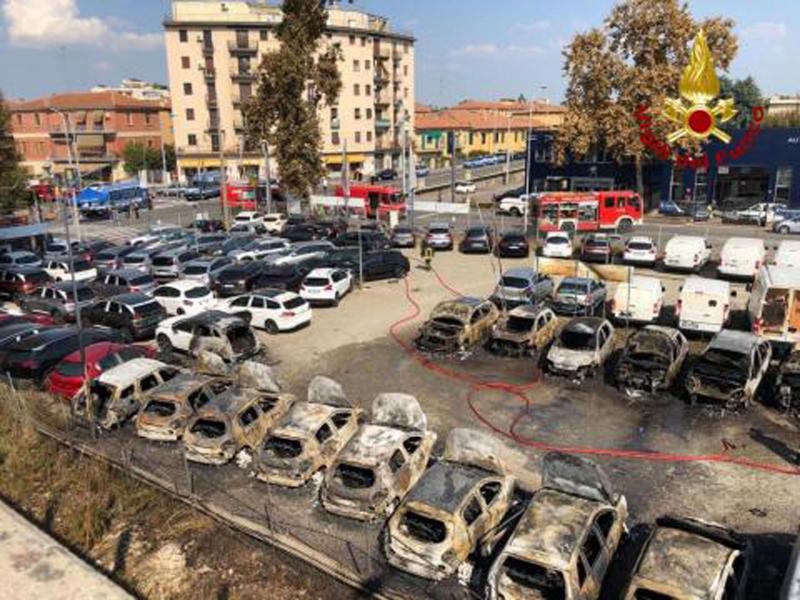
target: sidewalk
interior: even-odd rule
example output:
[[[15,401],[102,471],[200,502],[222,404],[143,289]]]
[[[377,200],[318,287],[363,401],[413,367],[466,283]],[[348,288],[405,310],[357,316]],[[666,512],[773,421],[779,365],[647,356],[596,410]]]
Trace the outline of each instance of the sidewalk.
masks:
[[[70,600],[78,598],[85,600],[132,600],[133,597],[102,574],[23,518],[5,503],[0,502],[0,582],[0,600],[46,598],[50,600]]]

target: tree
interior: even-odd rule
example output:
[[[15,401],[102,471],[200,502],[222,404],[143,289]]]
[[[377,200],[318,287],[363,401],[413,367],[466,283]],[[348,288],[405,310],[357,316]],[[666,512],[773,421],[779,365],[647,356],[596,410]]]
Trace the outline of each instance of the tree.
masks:
[[[140,171],[145,170],[149,171],[153,170],[161,170],[162,164],[160,148],[154,148],[130,141],[123,149],[122,157],[124,162],[123,167],[127,174],[132,175],[137,175]]]
[[[20,157],[17,151],[11,129],[11,116],[1,91],[0,93],[0,214],[6,215],[13,213],[16,209],[26,205],[31,196],[27,188],[28,173],[19,165]]]
[[[720,77],[720,96],[724,98],[733,98],[738,112],[726,125],[730,128],[745,128],[749,125],[752,114],[752,109],[757,106],[763,106],[763,98],[760,89],[754,79],[750,76],[744,79],[734,80],[724,75]]]
[[[175,172],[176,166],[176,156],[175,149],[174,145],[168,144],[164,144],[164,152],[166,167],[167,172]]]
[[[327,17],[323,2],[316,0],[285,0],[282,5],[284,18],[277,28],[277,36],[281,46],[278,50],[265,55],[258,70],[258,85],[255,93],[244,109],[246,135],[250,144],[257,147],[266,144],[274,148],[282,182],[292,194],[303,197],[320,181],[324,173],[320,156],[321,140],[317,111],[321,102],[331,107],[337,100],[342,85],[337,64],[342,54],[335,46],[321,51],[320,40],[324,34]]]
[[[716,68],[727,69],[737,50],[737,41],[732,33],[733,21],[716,16],[699,22],[693,20],[686,5],[674,0],[624,0],[614,6],[603,27],[577,34],[564,51],[565,63],[563,69],[567,80],[565,121],[556,138],[556,157],[563,163],[568,152],[578,156],[586,155],[592,147],[603,146],[615,160],[632,159],[636,166],[638,193],[643,194],[642,163],[651,155],[640,139],[640,131],[635,116],[638,106],[648,107],[651,117],[660,114],[666,98],[679,98],[678,86],[683,68],[689,61],[689,44],[700,29],[704,31]],[[663,119],[653,119],[652,131],[661,140],[674,128]],[[682,140],[680,145],[691,150],[697,146],[690,141]]]

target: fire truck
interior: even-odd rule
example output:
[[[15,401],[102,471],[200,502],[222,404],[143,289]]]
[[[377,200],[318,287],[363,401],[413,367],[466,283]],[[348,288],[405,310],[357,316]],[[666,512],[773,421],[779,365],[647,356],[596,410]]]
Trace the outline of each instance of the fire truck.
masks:
[[[391,212],[398,212],[401,216],[405,214],[406,208],[400,191],[395,188],[377,185],[350,185],[349,190],[349,197],[363,199],[367,217],[372,219],[385,217]],[[342,186],[338,186],[336,190],[336,196],[342,198],[346,197]],[[352,212],[359,213],[360,209],[353,209]]]
[[[625,232],[643,223],[643,204],[638,194],[632,191],[620,190],[590,192],[547,192],[539,194],[533,201],[533,212],[539,220],[539,228],[540,232],[562,231],[587,232],[606,230]]]

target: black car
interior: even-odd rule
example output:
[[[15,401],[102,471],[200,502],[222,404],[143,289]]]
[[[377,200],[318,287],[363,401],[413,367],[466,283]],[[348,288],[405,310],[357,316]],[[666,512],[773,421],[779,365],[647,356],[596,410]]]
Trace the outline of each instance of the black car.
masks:
[[[213,289],[218,297],[227,297],[244,293],[253,290],[265,266],[264,262],[258,261],[249,261],[232,265],[219,272],[213,284]]]
[[[347,231],[348,223],[344,220],[339,219],[337,220],[326,220],[314,221],[313,226],[317,232],[318,239],[331,240],[335,239],[339,235]]]
[[[138,292],[145,293],[153,291],[156,286],[156,282],[153,276],[147,273],[134,269],[122,269],[110,271],[100,275],[97,279],[90,284],[97,296],[107,297],[130,292]]]
[[[225,233],[210,233],[199,235],[191,246],[191,249],[195,250],[201,254],[206,255],[214,255],[223,248],[224,244],[231,238]]]
[[[381,251],[374,251],[363,255],[361,267],[356,259],[355,265],[350,268],[357,279],[363,270],[363,280],[367,281],[394,278],[399,279],[405,277],[411,268],[408,260],[401,252],[394,250],[385,250]]]
[[[384,233],[378,231],[362,230],[361,232],[355,231],[349,231],[340,235],[332,241],[336,247],[357,246],[361,245],[365,251],[380,249],[391,249],[392,243]]]
[[[85,243],[84,250],[84,258],[94,264],[95,259],[98,254],[114,246],[112,243],[106,240],[90,240]]]
[[[525,258],[529,256],[530,248],[526,236],[521,232],[506,232],[497,243],[496,250],[497,255],[503,258]]]
[[[483,253],[488,253],[492,251],[494,247],[494,235],[490,227],[486,226],[478,226],[467,229],[464,236],[459,245],[460,252],[465,253],[470,253],[474,252]]]
[[[316,264],[310,264],[315,261],[308,261],[297,265],[268,265],[264,267],[255,284],[255,289],[280,289],[289,291],[298,292],[305,277]]]
[[[216,219],[198,219],[188,226],[188,229],[202,233],[208,233],[225,232],[225,227],[223,221]]]
[[[373,182],[380,181],[390,181],[394,180],[398,178],[398,172],[394,169],[388,168],[380,171],[374,175],[371,179]]]
[[[252,234],[248,234],[246,235],[240,235],[229,237],[213,254],[216,256],[226,256],[230,253],[244,247],[253,241],[258,238]]]
[[[7,350],[18,342],[28,337],[38,334],[51,328],[51,326],[43,325],[24,321],[8,323],[4,322],[0,324],[0,361],[1,363]]]
[[[19,383],[29,381],[40,387],[50,373],[64,357],[79,349],[81,345],[85,346],[102,341],[124,341],[119,333],[111,329],[101,328],[87,328],[80,331],[75,327],[60,327],[49,329],[23,339],[8,348],[2,362],[2,371]]]
[[[325,268],[352,269],[353,265],[357,265],[359,260],[359,254],[368,254],[368,251],[360,251],[358,246],[349,246],[347,247],[338,247],[329,252],[320,262],[316,267]]]
[[[165,308],[151,297],[140,293],[128,293],[101,300],[85,308],[81,312],[82,319],[87,324],[102,325],[122,332],[126,340],[139,340],[152,338],[159,323],[168,317]]]
[[[213,184],[204,184],[187,188],[184,193],[184,198],[188,201],[198,201],[218,197],[220,196],[220,186],[212,183]]]
[[[32,293],[20,299],[19,306],[24,311],[30,313],[48,314],[58,323],[75,320],[76,309],[82,309],[95,299],[96,295],[92,287],[87,282],[77,282],[74,290],[71,282],[62,282],[38,288]],[[77,294],[77,306],[74,300]]]
[[[319,239],[319,233],[316,227],[308,222],[303,224],[291,225],[285,227],[281,236],[291,242],[312,241]]]

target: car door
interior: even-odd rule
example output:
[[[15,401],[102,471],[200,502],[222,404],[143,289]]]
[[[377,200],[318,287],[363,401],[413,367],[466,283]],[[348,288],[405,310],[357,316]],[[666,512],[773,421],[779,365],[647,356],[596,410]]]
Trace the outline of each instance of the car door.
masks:
[[[240,431],[239,439],[235,440],[238,446],[237,450],[245,447],[253,450],[257,448],[262,438],[261,417],[261,412],[256,402],[251,402],[236,416]]]
[[[613,346],[613,328],[608,322],[604,322],[600,327],[599,336],[599,354],[598,359],[601,363],[605,361],[611,353]]]
[[[180,292],[176,289],[170,286],[161,286],[154,290],[152,296],[158,303],[162,305],[168,314],[174,315],[179,303],[177,302]]]
[[[276,321],[281,308],[279,304],[273,300],[260,296],[254,296],[251,298],[250,309],[253,316],[252,323],[257,326],[266,327],[267,321],[271,320]]]
[[[173,329],[171,342],[174,347],[180,350],[188,351],[193,337],[193,328],[191,324],[184,321],[173,326]]]
[[[615,525],[614,511],[607,510],[598,514],[586,531],[580,547],[577,566],[578,570],[578,581],[580,588],[580,597],[589,598],[595,598],[599,596],[600,588],[610,560],[609,545],[613,545],[613,539],[609,540]]]

